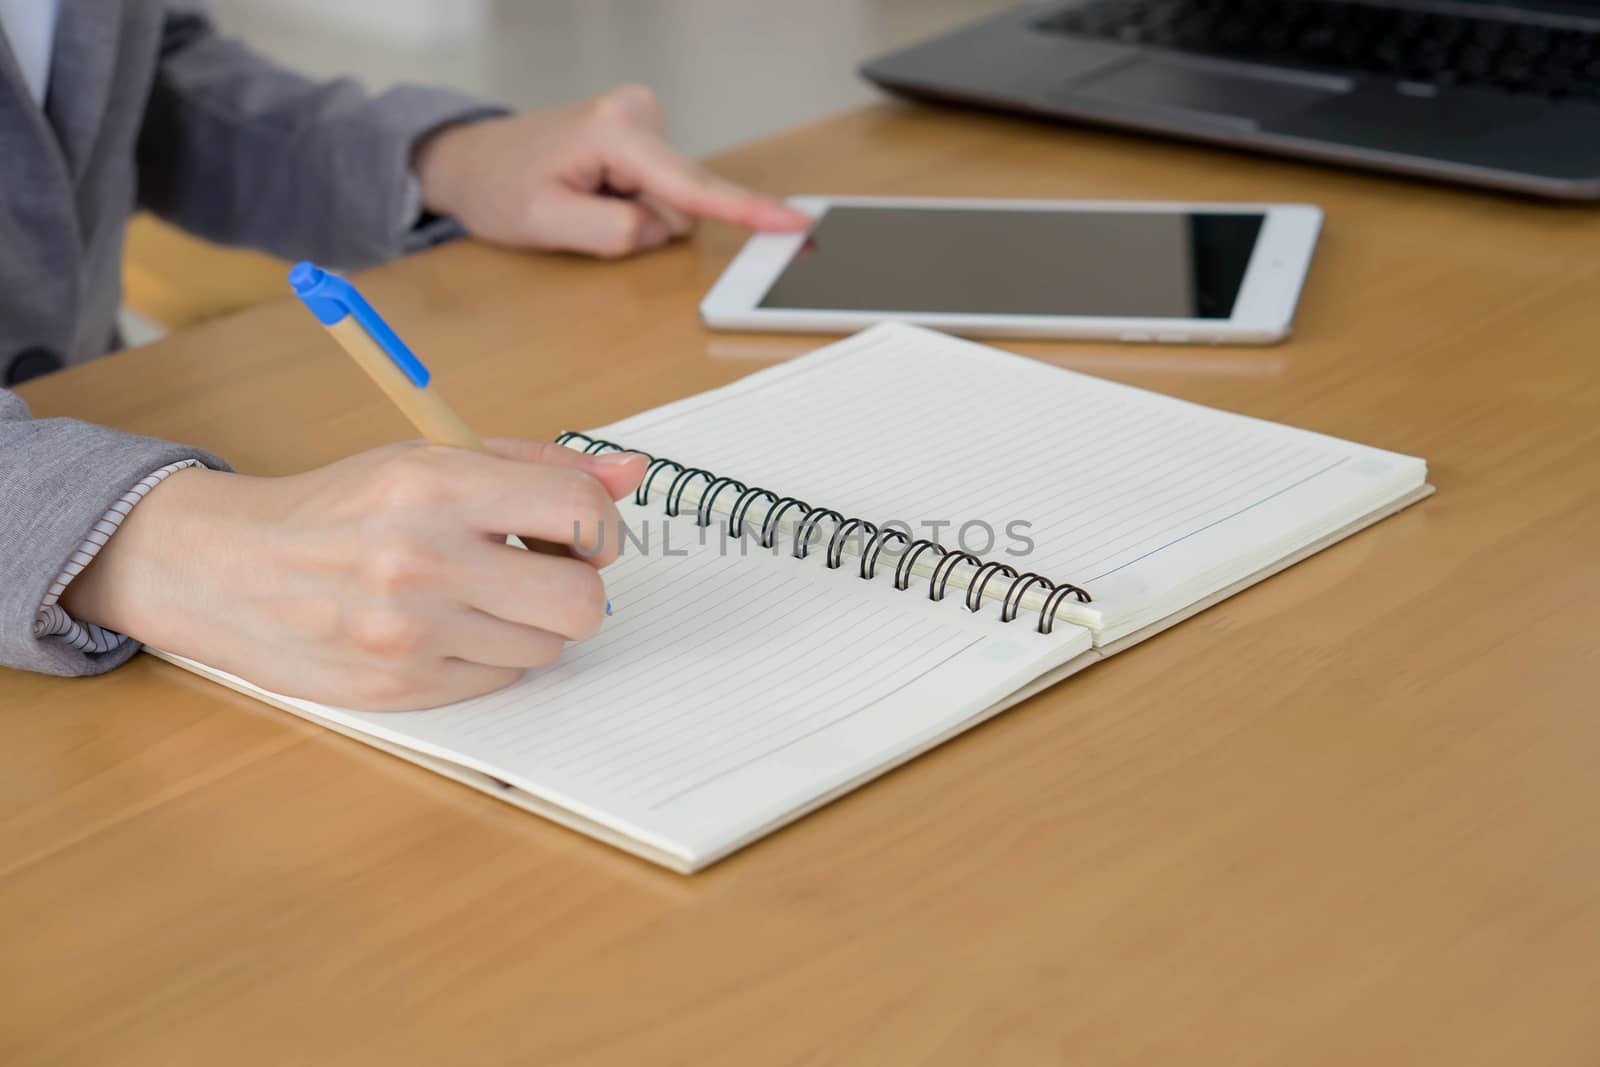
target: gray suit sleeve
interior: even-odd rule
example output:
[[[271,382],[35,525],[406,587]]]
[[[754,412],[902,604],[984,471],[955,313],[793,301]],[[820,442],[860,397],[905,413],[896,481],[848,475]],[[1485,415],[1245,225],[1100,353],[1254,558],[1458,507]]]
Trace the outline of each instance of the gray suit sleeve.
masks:
[[[222,460],[204,451],[149,438],[130,435],[68,419],[33,419],[25,403],[14,393],[0,389],[0,665],[59,675],[95,675],[119,665],[138,650],[135,642],[99,656],[76,651],[60,639],[34,637],[34,619],[49,588],[81,541],[112,504],[151,472],[178,460],[194,458],[215,469],[229,469]]]
[[[500,109],[446,90],[404,86],[370,97],[351,80],[317,83],[278,67],[236,41],[221,36],[201,13],[169,14],[163,34],[162,53],[138,145],[140,199],[144,206],[183,228],[219,243],[251,246],[291,259],[305,258],[346,269],[372,265],[439,238],[437,224],[416,229],[405,215],[412,149],[419,138],[446,125],[500,113]]]

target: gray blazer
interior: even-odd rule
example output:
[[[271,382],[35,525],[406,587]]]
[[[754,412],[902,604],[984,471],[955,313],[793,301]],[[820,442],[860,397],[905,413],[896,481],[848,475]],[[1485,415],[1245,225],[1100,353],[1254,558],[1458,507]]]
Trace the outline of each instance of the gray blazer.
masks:
[[[27,90],[9,46],[0,36],[0,386],[100,356],[114,346],[124,234],[128,216],[139,205],[203,237],[349,268],[381,261],[429,239],[428,228],[407,228],[409,158],[416,138],[443,125],[492,112],[477,101],[440,91],[405,86],[371,98],[350,82],[315,84],[281,69],[218,33],[194,5],[148,0],[63,0],[45,109],[41,110]],[[133,645],[97,657],[76,651],[58,639],[33,637],[34,613],[71,553],[107,508],[148,473],[188,456],[222,468],[222,460],[194,449],[63,419],[33,419],[19,396],[0,387],[0,665],[61,674],[91,674],[108,669],[132,655]]]

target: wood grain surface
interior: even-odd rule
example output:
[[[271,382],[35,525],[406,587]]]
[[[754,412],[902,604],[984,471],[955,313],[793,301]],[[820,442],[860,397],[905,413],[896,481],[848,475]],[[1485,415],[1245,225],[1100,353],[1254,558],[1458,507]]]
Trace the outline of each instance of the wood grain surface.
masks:
[[[110,677],[69,682],[0,671],[0,1061],[9,1064],[777,1064],[1594,1065],[1600,1049],[1600,212],[1022,121],[885,105],[793,132],[714,160],[720,172],[779,192],[1314,201],[1328,214],[1292,341],[1262,350],[1008,343],[1040,359],[1190,399],[1428,457],[1438,496],[1050,691],[693,879],[657,869],[144,657]],[[549,438],[716,386],[814,347],[818,339],[708,334],[694,309],[742,238],[709,226],[693,242],[622,265],[453,245],[362,275],[363,290],[433,368],[448,400],[481,432]],[[209,446],[253,474],[295,472],[412,432],[306,312],[286,298],[26,387],[35,409]]]

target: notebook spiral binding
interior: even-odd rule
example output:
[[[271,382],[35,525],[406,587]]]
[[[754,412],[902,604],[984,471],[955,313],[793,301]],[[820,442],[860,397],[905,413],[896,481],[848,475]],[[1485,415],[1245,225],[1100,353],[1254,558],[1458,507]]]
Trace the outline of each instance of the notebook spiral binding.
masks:
[[[805,559],[824,520],[834,527],[825,551],[825,566],[839,570],[847,540],[853,535],[864,536],[858,575],[867,581],[876,577],[879,557],[890,541],[898,541],[901,557],[894,570],[894,588],[909,590],[917,560],[930,553],[939,559],[929,577],[928,596],[931,601],[943,601],[952,574],[963,563],[976,567],[965,593],[965,605],[969,611],[979,612],[989,582],[999,576],[1011,583],[1002,600],[1000,620],[1010,624],[1019,614],[1023,595],[1038,586],[1046,595],[1036,628],[1041,634],[1051,634],[1058,609],[1070,598],[1086,604],[1093,600],[1087,591],[1069,583],[1056,583],[1035,572],[1020,573],[1008,564],[984,560],[969,552],[948,549],[929,539],[914,539],[898,530],[879,527],[861,518],[847,518],[838,512],[715,474],[570,430],[557,436],[556,443],[565,447],[581,441],[581,451],[596,455],[608,452],[633,452],[648,458],[646,473],[634,495],[635,504],[648,505],[651,488],[663,471],[671,467],[673,474],[666,493],[665,514],[678,517],[686,490],[698,480],[705,481],[694,515],[697,526],[710,526],[716,500],[728,490],[737,494],[728,516],[727,535],[740,539],[751,507],[760,500],[769,505],[756,539],[762,548],[775,549],[784,516],[798,514],[792,555]]]

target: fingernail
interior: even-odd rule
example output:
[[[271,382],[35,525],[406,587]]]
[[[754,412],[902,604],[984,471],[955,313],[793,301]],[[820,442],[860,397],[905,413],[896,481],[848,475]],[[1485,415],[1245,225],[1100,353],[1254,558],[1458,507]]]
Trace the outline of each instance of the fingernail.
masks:
[[[762,228],[778,231],[800,232],[808,229],[814,222],[811,216],[782,205],[778,205],[771,210],[765,213],[761,220]]]
[[[617,467],[629,464],[642,457],[639,453],[627,452],[614,452],[594,457],[592,461],[599,465]]]

